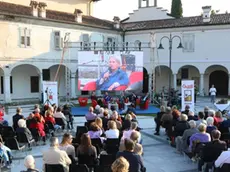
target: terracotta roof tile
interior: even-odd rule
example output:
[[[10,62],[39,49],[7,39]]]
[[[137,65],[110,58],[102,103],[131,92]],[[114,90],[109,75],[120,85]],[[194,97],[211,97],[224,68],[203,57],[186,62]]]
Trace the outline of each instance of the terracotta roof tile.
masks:
[[[186,27],[198,26],[211,25],[219,25],[230,24],[230,14],[217,14],[211,16],[211,21],[207,23],[204,23],[203,20],[202,16],[186,17],[178,19],[169,19],[159,20],[145,21],[126,23],[122,23],[124,29],[128,31],[137,30],[159,29],[167,28]]]
[[[4,12],[16,15],[23,15],[32,17],[31,7],[27,6],[20,5],[9,3],[4,2],[0,2],[0,12]],[[82,19],[82,25],[86,25],[94,27],[106,28],[107,29],[114,29],[114,23],[110,21],[100,19],[90,16],[84,16],[83,14]],[[46,10],[46,18],[49,19],[57,21],[57,20],[64,23],[67,22],[75,22],[75,14],[68,13],[59,11],[50,10]],[[75,23],[78,24],[80,23]]]

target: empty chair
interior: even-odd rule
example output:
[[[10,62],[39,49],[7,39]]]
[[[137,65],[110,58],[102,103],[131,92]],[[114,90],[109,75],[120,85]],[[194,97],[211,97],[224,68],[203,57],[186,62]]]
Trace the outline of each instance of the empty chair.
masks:
[[[89,167],[88,169],[87,165],[83,164],[75,165],[77,164],[71,164],[70,167],[70,172],[90,172]]]
[[[114,155],[109,154],[107,155],[100,155],[100,165],[103,166],[108,166],[112,165],[112,163],[116,160],[116,156]]]
[[[96,160],[94,156],[84,155],[78,155],[78,164],[86,164],[88,166],[93,166],[98,164],[97,158]]]
[[[80,139],[82,135],[83,134],[88,132],[88,128],[84,126],[77,126],[76,136],[75,139],[76,137],[76,142],[79,143],[80,143]]]
[[[45,164],[45,171],[48,172],[65,172],[64,167],[60,164]]]
[[[19,146],[19,144],[16,138],[13,137],[11,138],[6,139],[5,144],[6,146],[12,150],[21,150],[25,148],[25,145],[21,146]]]
[[[99,155],[103,147],[103,145],[100,138],[95,138],[91,139],[91,141],[92,145],[96,147],[97,151],[98,156]]]

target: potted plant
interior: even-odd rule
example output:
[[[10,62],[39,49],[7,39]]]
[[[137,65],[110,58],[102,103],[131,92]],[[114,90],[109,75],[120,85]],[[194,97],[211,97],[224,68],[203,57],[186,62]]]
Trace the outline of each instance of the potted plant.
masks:
[[[217,104],[228,104],[228,99],[223,99],[225,98],[221,99],[220,100],[215,103]]]

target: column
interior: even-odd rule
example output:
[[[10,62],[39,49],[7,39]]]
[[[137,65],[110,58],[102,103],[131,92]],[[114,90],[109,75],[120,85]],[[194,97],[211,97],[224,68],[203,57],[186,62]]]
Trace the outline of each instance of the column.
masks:
[[[10,103],[11,101],[10,85],[10,74],[5,74],[4,77],[4,93],[5,103]]]
[[[228,79],[228,95],[230,95],[230,74],[227,76],[229,76]]]
[[[204,74],[200,74],[200,79],[199,90],[200,96],[204,96]]]
[[[76,96],[76,73],[71,73],[71,98],[75,98]]]
[[[44,73],[40,72],[40,89],[39,87],[40,91],[40,99],[42,102],[43,98],[43,74]]]
[[[141,8],[142,6],[142,0],[138,0],[138,7]]]
[[[173,87],[176,91],[177,89],[177,74],[173,74]]]

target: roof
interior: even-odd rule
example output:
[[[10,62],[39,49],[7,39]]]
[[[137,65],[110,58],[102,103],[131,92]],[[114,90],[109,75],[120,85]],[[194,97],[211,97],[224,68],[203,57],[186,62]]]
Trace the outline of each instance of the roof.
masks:
[[[226,14],[219,14],[211,15],[211,21],[207,23],[204,23],[203,20],[203,16],[185,17],[177,19],[165,19],[159,20],[143,21],[126,23],[122,23],[123,29],[127,31],[143,30],[158,29],[174,28],[183,27],[203,26],[216,25],[221,25],[230,24],[230,14]]]
[[[64,23],[69,23],[79,25],[88,26],[106,29],[115,29],[114,27],[114,23],[111,21],[99,19],[91,16],[82,15],[82,23],[77,23],[75,20],[75,14],[58,11],[50,10],[46,10],[46,18],[34,17],[36,19],[38,18],[44,20],[48,19],[61,22]],[[33,17],[31,9],[32,10],[30,6],[26,6],[10,3],[4,2],[0,2],[0,13],[6,13],[14,15],[22,15],[24,16]]]

